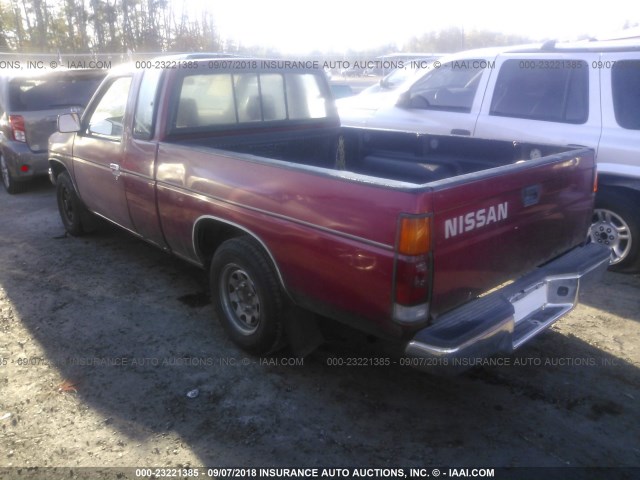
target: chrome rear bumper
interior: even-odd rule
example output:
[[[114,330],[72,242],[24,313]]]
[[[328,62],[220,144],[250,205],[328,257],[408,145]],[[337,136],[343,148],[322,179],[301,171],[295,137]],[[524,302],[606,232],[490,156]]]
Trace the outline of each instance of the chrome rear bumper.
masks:
[[[573,250],[544,266],[539,268],[514,282],[488,295],[469,302],[439,318],[436,323],[418,332],[405,348],[405,352],[408,357],[428,360],[423,362],[418,361],[411,364],[427,370],[459,371],[478,363],[477,360],[500,354],[509,354],[550,326],[577,304],[581,286],[588,282],[597,281],[607,269],[610,256],[609,249],[596,244],[589,244]]]

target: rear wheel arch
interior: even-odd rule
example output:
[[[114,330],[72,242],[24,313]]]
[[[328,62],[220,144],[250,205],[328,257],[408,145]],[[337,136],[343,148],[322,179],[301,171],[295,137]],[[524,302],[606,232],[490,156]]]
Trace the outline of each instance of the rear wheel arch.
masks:
[[[621,193],[635,193],[640,194],[640,178],[632,176],[626,176],[617,174],[613,174],[605,172],[602,173],[598,172],[598,186],[599,190],[621,190]]]
[[[612,256],[611,269],[619,271],[634,271],[640,269],[640,191],[632,187],[607,184],[601,185],[596,195],[594,215],[590,232],[591,241],[604,241],[607,246],[615,246]],[[611,228],[611,234],[606,238],[607,228]],[[616,245],[606,244],[607,239]]]
[[[197,256],[206,269],[209,269],[212,260],[219,247],[226,241],[235,238],[248,237],[257,242],[269,259],[277,275],[281,287],[287,296],[290,296],[279,267],[272,253],[265,243],[261,240],[259,236],[247,228],[220,218],[211,216],[204,216],[197,219],[194,225],[193,232],[193,244],[194,250]]]

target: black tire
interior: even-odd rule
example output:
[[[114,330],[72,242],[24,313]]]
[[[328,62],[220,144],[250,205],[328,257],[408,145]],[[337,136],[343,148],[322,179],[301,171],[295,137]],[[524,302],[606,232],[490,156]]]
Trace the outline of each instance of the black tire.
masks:
[[[215,313],[231,340],[242,349],[252,354],[259,355],[273,352],[282,346],[283,328],[284,297],[278,277],[270,259],[258,243],[248,237],[240,237],[225,241],[217,250],[212,261],[210,273],[210,281],[212,297]]]
[[[640,267],[640,196],[634,192],[602,188],[596,195],[594,213],[589,235],[591,241],[612,247],[610,270],[624,272],[637,271]]]
[[[88,219],[91,215],[78,196],[74,186],[67,172],[63,172],[56,178],[56,193],[59,212],[62,222],[66,231],[72,235],[76,236],[80,236],[87,232],[86,224],[88,223]]]
[[[0,155],[0,175],[2,183],[6,190],[10,194],[15,194],[23,192],[27,186],[27,182],[22,182],[16,181],[11,172],[4,156]]]

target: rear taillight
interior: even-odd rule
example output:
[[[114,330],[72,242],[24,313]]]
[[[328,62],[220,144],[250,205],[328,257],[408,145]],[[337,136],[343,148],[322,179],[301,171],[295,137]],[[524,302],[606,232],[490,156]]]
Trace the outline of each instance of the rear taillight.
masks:
[[[398,247],[398,253],[405,255],[417,255],[429,253],[431,246],[431,240],[430,217],[401,217],[399,226]]]
[[[393,319],[398,323],[407,324],[416,324],[424,322],[428,317],[431,274],[432,269],[431,260],[431,218],[427,216],[413,216],[405,215],[400,218],[398,226],[397,254],[395,260]]]
[[[429,277],[429,270],[428,259],[425,255],[415,257],[398,257],[396,268],[396,286],[395,297],[396,303],[404,305],[413,305],[424,302],[428,295]]]
[[[25,126],[24,118],[20,115],[9,115],[9,123],[11,128],[13,139],[20,142],[26,143],[26,139]]]
[[[593,191],[595,193],[597,193],[598,189],[598,174],[597,169],[594,174],[594,178]]]

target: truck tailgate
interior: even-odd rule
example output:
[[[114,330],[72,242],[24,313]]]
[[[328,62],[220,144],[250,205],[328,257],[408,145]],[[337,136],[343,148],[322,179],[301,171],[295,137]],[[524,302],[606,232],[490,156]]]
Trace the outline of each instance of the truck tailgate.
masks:
[[[431,312],[434,317],[507,281],[515,279],[535,267],[545,263],[583,242],[590,223],[593,203],[594,167],[594,152],[588,149],[579,149],[564,153],[461,176],[435,183],[433,193],[433,265],[435,282],[433,286]]]

